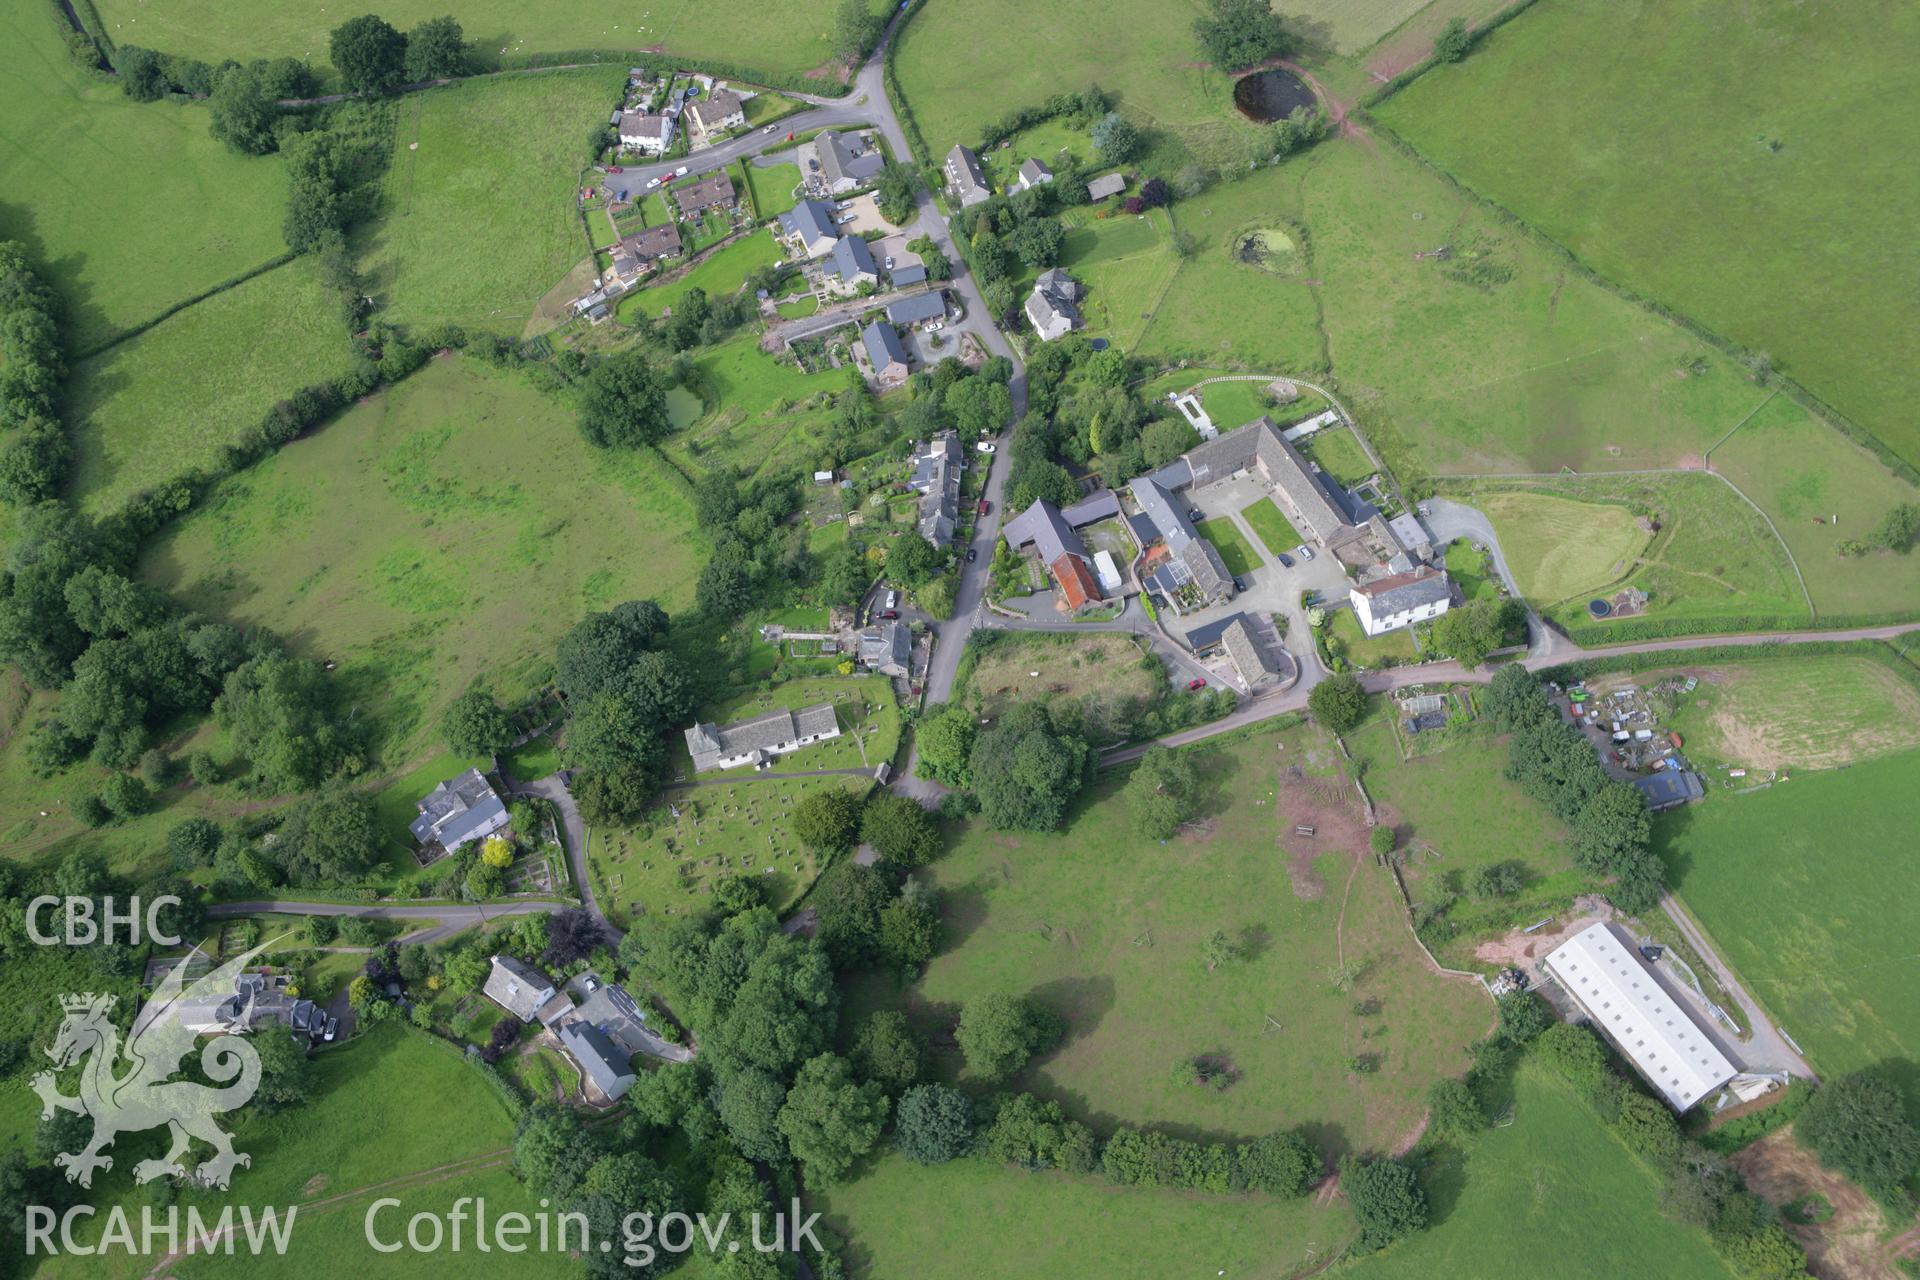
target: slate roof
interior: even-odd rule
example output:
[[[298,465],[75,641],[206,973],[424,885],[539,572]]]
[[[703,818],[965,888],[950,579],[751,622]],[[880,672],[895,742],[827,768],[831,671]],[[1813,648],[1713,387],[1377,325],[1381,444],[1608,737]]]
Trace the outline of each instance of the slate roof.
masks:
[[[952,466],[962,459],[963,453],[956,434],[950,430],[941,432],[915,455],[913,471],[907,483],[911,489],[924,494],[940,489],[949,479]]]
[[[1335,504],[1296,447],[1284,439],[1274,421],[1264,416],[1254,422],[1196,446],[1183,459],[1191,474],[1190,484],[1199,487],[1228,478],[1239,470],[1254,469],[1279,492],[1288,517],[1310,538],[1325,544],[1343,525],[1349,524],[1348,513]]]
[[[468,841],[495,830],[506,823],[506,807],[483,775],[475,768],[440,784],[418,803],[419,816],[408,826],[414,838],[423,845],[436,842],[451,852]]]
[[[1049,562],[1051,571],[1069,608],[1076,611],[1102,598],[1100,588],[1083,555],[1066,553]]]
[[[694,119],[703,130],[720,126],[729,116],[742,112],[744,103],[736,94],[726,90],[721,90],[706,98],[696,99],[688,105]]]
[[[678,255],[682,249],[682,242],[676,224],[667,223],[660,226],[646,228],[627,238],[623,246],[642,262]]]
[[[875,669],[882,669],[890,665],[904,669],[908,667],[911,653],[912,639],[909,629],[899,621],[888,621],[860,632],[859,657],[862,664]]]
[[[888,305],[886,309],[887,320],[896,325],[905,326],[941,318],[945,313],[945,296],[937,290],[898,300]],[[896,286],[901,283],[899,273],[895,271],[893,282]]]
[[[1053,171],[1036,158],[1029,158],[1019,168],[1018,177],[1024,188],[1052,181]]]
[[[1050,566],[1063,555],[1086,556],[1085,546],[1062,511],[1049,501],[1041,499],[1035,501],[1027,510],[1004,526],[1001,533],[1010,547],[1018,550],[1029,544],[1035,544],[1042,562]]]
[[[547,975],[512,956],[496,955],[491,958],[491,968],[483,990],[485,995],[524,1022],[531,1022],[553,996],[555,985]]]
[[[613,1045],[606,1035],[590,1024],[575,1021],[562,1027],[558,1033],[562,1044],[600,1091],[611,1100],[624,1095],[636,1079],[627,1055]]]
[[[890,323],[877,320],[867,325],[862,332],[862,339],[877,376],[883,373],[892,365],[908,366],[909,357],[899,338],[898,333]]]
[[[1209,597],[1231,591],[1231,577],[1218,552],[1208,540],[1196,536],[1179,551],[1180,558],[1187,566],[1197,586]]]
[[[1630,780],[1632,784],[1642,795],[1650,809],[1659,810],[1675,806],[1703,796],[1704,790],[1698,777],[1688,770],[1666,770],[1644,777],[1637,777]]]
[[[696,180],[677,185],[673,189],[673,196],[683,216],[692,216],[716,205],[731,205],[735,200],[735,191],[730,177],[726,169],[720,169]]]
[[[924,265],[918,263],[898,265],[889,272],[892,284],[897,288],[926,282],[928,278],[927,270]]]
[[[836,276],[847,283],[854,283],[860,275],[872,276],[877,282],[878,267],[866,241],[858,236],[847,236],[836,241],[823,271]]]
[[[778,221],[783,235],[800,238],[809,246],[821,238],[834,239],[840,235],[834,224],[832,205],[827,201],[808,199],[800,202],[793,209],[779,215]]]
[[[1447,576],[1443,571],[1423,567],[1410,573],[1395,574],[1352,588],[1353,593],[1368,598],[1373,616],[1378,619],[1394,616],[1418,607],[1441,602],[1450,598],[1450,588]]]
[[[884,165],[884,157],[876,150],[867,150],[857,136],[844,135],[836,131],[826,131],[816,136],[816,150],[823,175],[832,186],[847,182],[863,184],[873,179]]]
[[[796,712],[783,708],[749,719],[719,726],[709,723],[699,723],[685,731],[685,738],[697,772],[713,768],[722,760],[764,751],[773,752],[791,748],[803,737],[837,734],[837,723],[832,703],[820,703]]]
[[[671,119],[664,115],[627,112],[621,114],[617,131],[623,139],[628,137],[658,139],[662,145],[671,137]]]
[[[1229,655],[1244,679],[1251,685],[1278,674],[1278,668],[1271,660],[1265,647],[1258,642],[1247,618],[1243,614],[1234,616],[1223,634],[1223,643]]]
[[[945,167],[948,187],[964,207],[983,202],[992,196],[977,157],[973,151],[957,143],[946,156]]]
[[[1411,513],[1404,513],[1388,520],[1387,525],[1394,538],[1403,549],[1422,558],[1431,551],[1431,539],[1417,517]]]
[[[1086,184],[1089,198],[1096,201],[1118,193],[1124,190],[1126,183],[1123,175],[1116,173],[1099,177]]]
[[[1035,288],[1057,301],[1069,304],[1077,302],[1083,294],[1083,289],[1078,281],[1061,268],[1053,267],[1044,272],[1037,278]]]
[[[1071,527],[1078,528],[1118,515],[1121,511],[1117,493],[1111,489],[1102,489],[1078,503],[1062,510],[1061,516]]]
[[[1133,481],[1128,488],[1132,496],[1152,525],[1155,535],[1166,542],[1170,550],[1177,554],[1199,537],[1187,517],[1184,508],[1160,482],[1157,477],[1142,477]]]

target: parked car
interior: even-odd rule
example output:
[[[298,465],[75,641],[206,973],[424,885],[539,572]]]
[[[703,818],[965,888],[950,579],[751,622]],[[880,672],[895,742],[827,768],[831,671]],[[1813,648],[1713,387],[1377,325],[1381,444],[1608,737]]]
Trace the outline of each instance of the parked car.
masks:
[[[1189,509],[1188,515],[1188,519],[1195,523],[1203,522],[1206,518],[1204,512],[1197,508]]]
[[[596,991],[599,986],[598,978],[588,974],[584,979],[584,986],[586,991],[590,993]]]
[[[836,208],[841,211],[849,210],[855,207],[855,200],[844,200],[837,203]]]
[[[930,332],[942,330],[944,327],[944,321],[934,321],[926,324],[925,329]]]
[[[673,173],[673,177],[682,177],[688,175],[689,169],[687,165],[681,165],[676,168]]]
[[[974,547],[970,547],[966,554],[966,562],[971,563],[976,562],[978,555],[978,549]]]
[[[1196,678],[1188,682],[1187,687],[1188,691],[1195,691],[1207,687],[1208,681],[1204,678]]]
[[[991,506],[990,502],[982,497],[977,504],[977,515],[984,516],[990,513]]]
[[[763,131],[763,133],[770,134],[776,131],[778,125],[768,125]]]
[[[898,600],[897,590],[889,590],[886,595],[884,601],[884,608],[889,609],[897,608]]]
[[[899,618],[899,612],[893,609],[889,609],[882,612],[879,617],[883,620],[895,620]]]
[[[1249,588],[1246,579],[1242,577],[1237,576],[1233,578],[1233,582],[1236,592],[1245,593]]]
[[[1303,561],[1310,561],[1314,559],[1314,552],[1308,545],[1303,544],[1296,548],[1296,553]]]
[[[848,224],[857,219],[858,214],[848,214],[835,219],[836,225],[843,225]]]
[[[1276,556],[1283,568],[1290,568],[1294,567],[1294,559],[1285,553],[1280,553]]]
[[[887,256],[884,261],[884,266],[886,270],[891,271],[894,267],[895,260],[893,256]]]
[[[617,174],[625,172],[623,167],[618,165],[611,165],[606,167],[606,172],[610,174]]]
[[[985,454],[992,454],[996,452],[997,446],[994,441],[986,440],[981,440],[976,443],[975,447],[978,452]]]
[[[661,180],[658,176],[649,180],[646,185],[646,189],[651,190],[661,185]]]

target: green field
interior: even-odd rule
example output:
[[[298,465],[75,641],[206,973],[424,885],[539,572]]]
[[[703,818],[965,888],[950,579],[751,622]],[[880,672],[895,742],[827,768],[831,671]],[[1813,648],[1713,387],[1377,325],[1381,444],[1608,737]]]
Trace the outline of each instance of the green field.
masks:
[[[1837,768],[1920,745],[1920,670],[1891,656],[1886,661],[1833,655],[1794,661],[1761,661],[1721,664],[1702,674],[1702,684],[1684,700],[1670,727],[1682,734],[1688,754],[1696,763],[1745,767],[1752,771]],[[1651,672],[1633,679],[1648,684],[1659,677]]]
[[[666,50],[693,59],[706,58],[789,76],[805,75],[829,61],[834,6],[831,0],[799,0],[787,5],[719,11],[685,0],[653,0],[641,9],[607,0],[530,11],[513,0],[383,0],[372,10],[402,30],[450,11],[463,25],[475,59],[482,67],[549,52]],[[219,62],[224,58],[293,55],[324,67],[328,57],[328,34],[341,17],[323,7],[291,6],[262,12],[224,0],[170,0],[158,7],[129,0],[108,0],[98,8],[113,39]]]
[[[83,352],[176,304],[284,253],[280,228],[286,185],[279,159],[236,156],[208,135],[208,109],[183,102],[135,103],[110,81],[89,79],[72,63],[62,42],[56,11],[38,0],[6,0],[0,8],[0,98],[7,144],[0,150],[0,239],[21,240],[64,303],[68,352]]]
[[[584,130],[618,101],[622,71],[603,67],[473,81],[410,95],[399,106],[393,158],[384,180],[380,217],[359,236],[363,266],[385,319],[419,326],[449,321],[517,338],[542,297],[590,250],[575,203],[575,187],[584,161]]]
[[[218,465],[222,447],[261,419],[276,402],[298,388],[338,376],[351,368],[352,354],[337,306],[306,261],[294,261],[182,311],[155,327],[76,366],[72,377],[68,413],[77,457],[70,488],[82,507],[96,515],[117,509],[131,496],[189,471]]]
[[[1895,1064],[1893,1079],[1906,1093],[1910,1108],[1920,1109],[1920,1083],[1911,1066],[1920,1056],[1920,963],[1911,941],[1920,934],[1920,902],[1910,893],[1890,892],[1920,817],[1920,789],[1913,786],[1920,754],[1909,750],[1835,771],[1803,774],[1757,794],[1718,796],[1656,818],[1655,841],[1676,891],[1714,940],[1726,962],[1804,1049],[1820,1073],[1830,1076],[1877,1064]]]
[[[1028,633],[1002,636],[978,657],[965,686],[980,696],[983,714],[998,715],[1005,706],[1021,701],[1067,699],[1096,695],[1102,699],[1150,701],[1163,686],[1167,677],[1157,663],[1151,668],[1144,663],[1141,645],[1131,637],[1064,633],[1040,634]]]
[[[1199,390],[1202,407],[1221,431],[1229,431],[1252,422],[1262,416],[1272,416],[1277,422],[1294,413],[1293,405],[1281,410],[1272,404],[1266,392],[1267,379],[1237,379],[1213,382]]]
[[[716,408],[698,419],[690,429],[677,432],[664,443],[665,451],[683,466],[703,470],[730,464],[751,470],[787,463],[798,463],[811,470],[819,443],[814,429],[827,416],[826,398],[845,383],[830,370],[808,375],[793,363],[779,361],[759,350],[757,333],[746,330],[716,346],[703,349],[695,360],[706,402]]]
[[[1779,626],[1808,622],[1807,603],[1782,545],[1759,513],[1724,481],[1706,473],[1678,472],[1649,475],[1594,475],[1546,481],[1483,482],[1469,500],[1478,503],[1497,493],[1543,494],[1585,504],[1609,504],[1656,521],[1660,529],[1603,588],[1593,582],[1571,597],[1532,596],[1528,582],[1560,583],[1578,580],[1571,569],[1561,572],[1551,548],[1556,523],[1571,521],[1577,526],[1604,529],[1608,518],[1558,507],[1519,506],[1518,553],[1508,541],[1501,504],[1489,512],[1525,595],[1533,598],[1546,616],[1567,626],[1609,627],[1588,618],[1587,596],[1633,587],[1649,594],[1644,619],[1703,624],[1723,618],[1736,630],[1748,625]],[[1600,572],[1598,557],[1586,564],[1584,555],[1577,564],[1583,574]],[[1617,546],[1627,545],[1623,527]]]
[[[1271,498],[1264,498],[1247,507],[1241,514],[1271,555],[1277,556],[1282,553],[1289,553],[1304,541]]]
[[[949,1280],[1042,1275],[1062,1280],[1105,1280],[1117,1276],[1210,1276],[1220,1269],[1242,1280],[1287,1280],[1340,1249],[1355,1230],[1343,1199],[1318,1209],[1311,1197],[1295,1200],[1111,1187],[1097,1178],[1026,1172],[967,1158],[927,1169],[890,1154],[849,1182],[811,1191],[829,1226],[852,1241],[848,1253],[857,1275]]]
[[[1305,439],[1303,453],[1336,481],[1346,487],[1361,483],[1379,471],[1351,429],[1344,427],[1322,429]]]
[[[784,164],[762,167],[749,163],[744,165],[744,170],[751,192],[755,212],[760,221],[766,221],[794,208],[798,202],[796,193],[802,180],[798,164]]]
[[[1137,837],[1128,805],[1104,782],[1058,835],[996,833],[972,825],[933,870],[954,945],[934,959],[909,998],[911,1010],[931,1018],[987,991],[1030,994],[1066,1017],[1066,1043],[1025,1071],[1021,1085],[1058,1098],[1076,1115],[1242,1136],[1305,1124],[1335,1149],[1389,1146],[1419,1118],[1428,1082],[1465,1068],[1464,1047],[1486,1030],[1492,1011],[1476,985],[1433,975],[1412,941],[1394,883],[1369,858],[1351,782],[1336,776],[1337,751],[1317,730],[1259,733],[1200,753],[1206,818],[1199,830],[1161,844]],[[1196,1089],[1173,1069],[1199,1052],[1227,1056],[1243,1076],[1225,1092]],[[1208,973],[1200,945],[1217,928],[1249,941],[1249,958]],[[1343,956],[1364,974],[1346,994],[1332,986],[1326,974]],[[1315,837],[1276,836],[1302,820],[1319,828]],[[1355,1074],[1350,1062],[1371,1055],[1375,1073]]]
[[[438,709],[479,677],[509,701],[538,688],[559,635],[584,612],[645,595],[676,611],[688,603],[700,548],[681,481],[647,453],[597,453],[584,444],[565,406],[509,377],[448,357],[221,486],[207,504],[148,548],[142,575],[196,609],[240,623],[271,625],[302,656],[339,662],[338,679],[373,719],[377,757],[393,768],[408,765],[438,736]]]
[[[1820,615],[1910,615],[1920,608],[1920,554],[1875,552],[1845,558],[1837,553],[1842,540],[1865,541],[1885,512],[1897,504],[1920,502],[1920,491],[1893,474],[1878,457],[1815,419],[1784,397],[1776,397],[1712,452],[1712,464],[1768,513],[1801,566]]]
[[[1620,579],[1650,540],[1627,507],[1574,500],[1540,492],[1508,491],[1486,493],[1475,502],[1494,524],[1503,553],[1522,597],[1544,603],[1582,597]]]
[[[750,233],[720,249],[677,278],[630,293],[618,306],[618,315],[623,322],[635,323],[644,318],[659,317],[692,288],[701,288],[711,297],[729,296],[738,291],[748,275],[758,268],[769,265],[782,257],[780,246],[768,233]]]
[[[1166,214],[1159,212],[1101,220],[1071,216],[1059,264],[1083,284],[1088,292],[1081,306],[1088,334],[1109,336],[1117,346],[1129,350],[1136,348],[1155,304],[1177,271],[1179,262],[1165,239]]]
[[[1906,231],[1920,180],[1904,159],[1920,145],[1920,85],[1904,71],[1920,36],[1920,9],[1894,0],[1872,0],[1816,11],[1790,0],[1756,0],[1731,24],[1713,0],[1595,6],[1549,0],[1497,31],[1468,61],[1427,75],[1377,109],[1385,121],[1469,184],[1535,223],[1598,271],[1758,351],[1914,462],[1920,462],[1920,428],[1910,411],[1920,384],[1905,343],[1920,248]],[[1607,127],[1595,130],[1595,105],[1604,104]]]
[[[1611,1134],[1594,1111],[1546,1068],[1526,1065],[1516,1078],[1511,1123],[1482,1134],[1465,1153],[1450,1152],[1427,1167],[1423,1176],[1437,1210],[1432,1226],[1340,1273],[1363,1280],[1433,1280],[1437,1278],[1526,1275],[1539,1270],[1544,1259],[1559,1259],[1558,1274],[1601,1277],[1658,1276],[1672,1280],[1726,1280],[1730,1273],[1714,1254],[1706,1233],[1663,1216],[1660,1181]]]
[[[1230,573],[1236,576],[1252,573],[1262,563],[1232,520],[1225,516],[1200,522],[1195,527],[1200,536],[1213,544]]]

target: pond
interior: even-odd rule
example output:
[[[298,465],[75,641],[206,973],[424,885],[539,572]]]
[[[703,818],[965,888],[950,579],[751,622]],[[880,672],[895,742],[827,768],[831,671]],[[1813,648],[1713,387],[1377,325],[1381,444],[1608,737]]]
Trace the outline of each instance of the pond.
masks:
[[[1317,99],[1311,89],[1297,76],[1282,69],[1267,69],[1244,76],[1234,85],[1234,102],[1240,112],[1253,121],[1264,123],[1286,119],[1294,109],[1304,106],[1311,108],[1317,105]]]
[[[699,396],[682,387],[677,386],[667,389],[666,400],[669,420],[673,429],[680,430],[697,421],[704,411],[704,406]]]

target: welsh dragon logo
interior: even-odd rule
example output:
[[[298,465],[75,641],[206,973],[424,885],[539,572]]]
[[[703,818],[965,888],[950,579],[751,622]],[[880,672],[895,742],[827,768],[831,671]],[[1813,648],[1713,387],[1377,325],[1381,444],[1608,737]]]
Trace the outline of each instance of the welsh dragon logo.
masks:
[[[231,1137],[215,1123],[214,1116],[246,1105],[259,1085],[261,1070],[257,1051],[239,1035],[224,1029],[201,1049],[200,1064],[206,1076],[224,1087],[173,1079],[200,1037],[197,1027],[213,1024],[238,1030],[250,1025],[252,998],[217,1019],[213,1013],[233,997],[240,972],[264,948],[264,944],[211,971],[183,990],[184,961],[172,968],[134,1020],[125,1045],[109,1017],[116,997],[89,993],[60,997],[65,1019],[47,1054],[61,1070],[85,1058],[77,1097],[60,1094],[53,1071],[38,1072],[32,1085],[43,1101],[42,1118],[50,1118],[57,1108],[92,1118],[93,1135],[82,1151],[56,1154],[54,1161],[72,1182],[89,1188],[95,1169],[112,1169],[112,1158],[102,1153],[121,1134],[168,1126],[173,1142],[163,1157],[138,1162],[133,1171],[139,1184],[170,1174],[225,1189],[236,1166],[250,1165],[250,1157],[234,1150]],[[216,1153],[191,1174],[180,1162],[195,1137],[212,1146]]]

